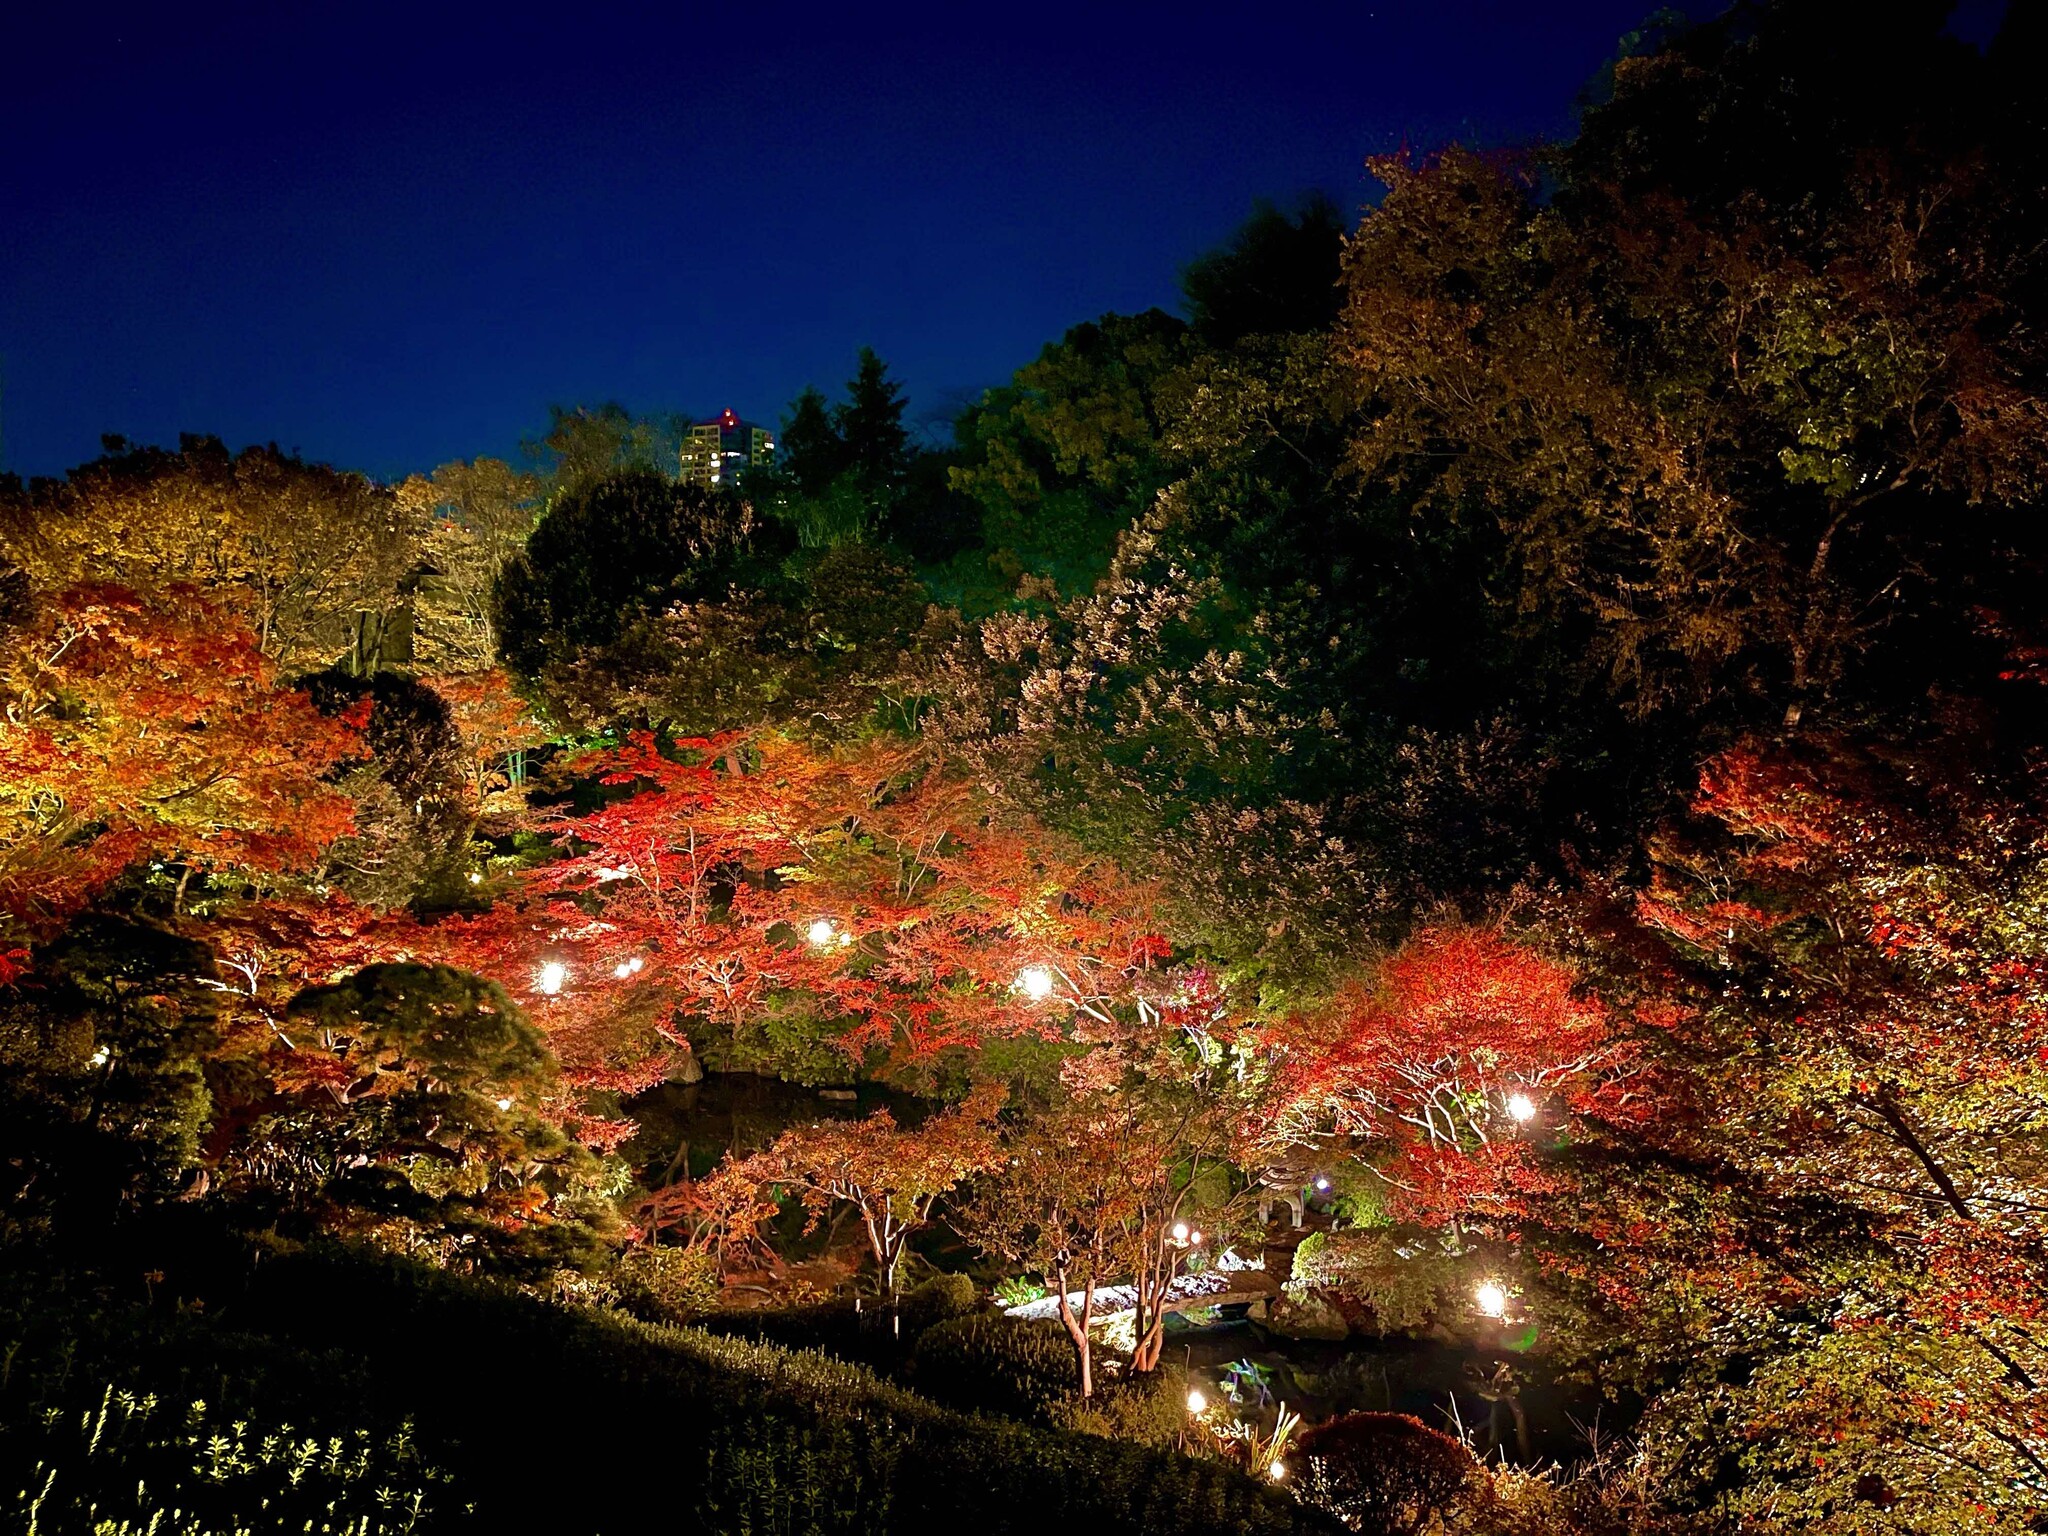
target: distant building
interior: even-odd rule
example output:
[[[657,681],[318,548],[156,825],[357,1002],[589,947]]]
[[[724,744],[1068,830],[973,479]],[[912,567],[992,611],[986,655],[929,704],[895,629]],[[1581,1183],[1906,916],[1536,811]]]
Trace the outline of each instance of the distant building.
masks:
[[[729,407],[713,419],[692,425],[682,447],[680,470],[682,481],[710,489],[735,485],[744,469],[771,464],[777,444],[768,429],[745,422]]]

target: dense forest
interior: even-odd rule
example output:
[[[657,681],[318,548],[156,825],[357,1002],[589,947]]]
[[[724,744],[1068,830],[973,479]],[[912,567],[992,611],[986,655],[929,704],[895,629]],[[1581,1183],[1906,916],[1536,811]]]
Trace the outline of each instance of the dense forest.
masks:
[[[122,442],[61,478],[0,485],[0,1494],[33,1531],[261,1531],[1046,1529],[1931,1536],[2048,1531],[2048,781],[2048,13],[2019,2],[1986,50],[1949,35],[1946,5],[1778,0],[1632,36],[1562,143],[1379,159],[1362,217],[1319,198],[1267,207],[1181,275],[1182,306],[1080,322],[926,442],[880,357],[787,406],[776,461],[711,490],[681,476],[682,424],[609,405],[559,409],[522,458],[461,461],[392,485],[265,447]]]

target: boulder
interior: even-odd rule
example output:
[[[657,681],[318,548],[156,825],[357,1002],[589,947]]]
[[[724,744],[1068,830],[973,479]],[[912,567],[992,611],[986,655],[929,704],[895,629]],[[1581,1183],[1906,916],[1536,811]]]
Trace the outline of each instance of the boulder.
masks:
[[[1340,1341],[1348,1336],[1350,1329],[1344,1318],[1331,1303],[1314,1291],[1284,1293],[1273,1302],[1265,1325],[1271,1332],[1289,1338],[1320,1341]]]

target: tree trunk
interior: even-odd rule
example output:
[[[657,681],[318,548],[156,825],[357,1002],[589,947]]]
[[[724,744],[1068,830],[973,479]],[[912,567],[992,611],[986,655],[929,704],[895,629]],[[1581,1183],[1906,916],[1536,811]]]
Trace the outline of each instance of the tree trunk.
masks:
[[[1088,1331],[1091,1322],[1095,1288],[1092,1272],[1083,1296],[1083,1308],[1078,1321],[1074,1315],[1069,1298],[1069,1276],[1067,1270],[1060,1268],[1055,1271],[1053,1277],[1058,1288],[1058,1313],[1077,1351],[1080,1395],[1084,1400],[1092,1397],[1092,1347]]]

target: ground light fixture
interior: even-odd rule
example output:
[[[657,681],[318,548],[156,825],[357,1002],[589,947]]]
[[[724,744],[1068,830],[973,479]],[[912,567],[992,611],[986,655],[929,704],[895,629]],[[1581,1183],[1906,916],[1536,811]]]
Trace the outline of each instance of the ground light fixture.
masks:
[[[1327,1192],[1331,1187],[1331,1182],[1328,1177],[1318,1175],[1314,1181],[1314,1187],[1320,1192]]]
[[[1509,1096],[1506,1102],[1506,1110],[1510,1117],[1518,1123],[1526,1123],[1533,1119],[1537,1113],[1537,1106],[1532,1098],[1524,1093],[1518,1092]]]
[[[1276,1482],[1284,1479],[1286,1475],[1286,1470],[1283,1463],[1276,1461],[1271,1463],[1268,1470],[1270,1478]]]
[[[1053,973],[1047,966],[1031,965],[1020,971],[1012,987],[1032,1001],[1044,1001],[1051,997],[1055,985]]]
[[[1187,1393],[1186,1404],[1189,1413],[1198,1416],[1206,1412],[1208,1404],[1205,1394],[1198,1389],[1192,1389]]]
[[[508,1097],[502,1097],[496,1100],[496,1107],[501,1112],[505,1112],[511,1109],[514,1101]]]
[[[1172,1239],[1178,1243],[1185,1243],[1189,1240],[1190,1230],[1186,1222],[1176,1222],[1171,1229]]]
[[[823,917],[814,920],[809,924],[806,935],[809,942],[813,945],[821,948],[829,946],[836,936],[836,928],[831,920]]]
[[[1480,1312],[1487,1317],[1498,1319],[1504,1318],[1508,1303],[1507,1291],[1497,1282],[1489,1280],[1479,1285],[1475,1293],[1475,1299]]]
[[[537,989],[543,996],[554,996],[560,994],[568,980],[569,972],[567,965],[561,961],[551,960],[540,965],[536,979]]]

